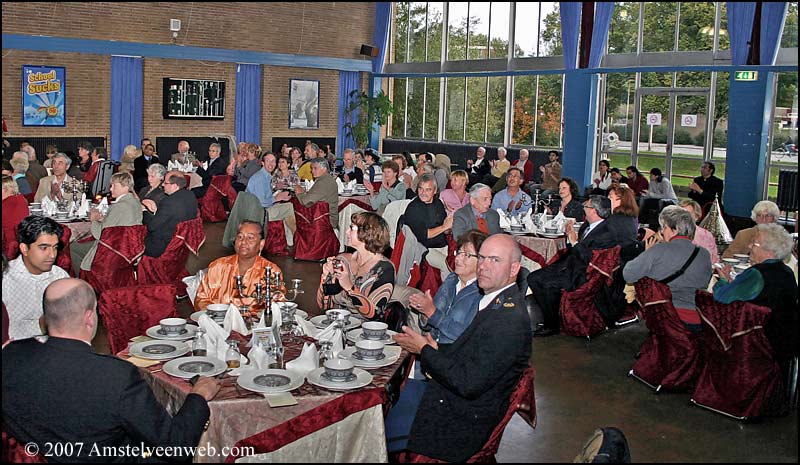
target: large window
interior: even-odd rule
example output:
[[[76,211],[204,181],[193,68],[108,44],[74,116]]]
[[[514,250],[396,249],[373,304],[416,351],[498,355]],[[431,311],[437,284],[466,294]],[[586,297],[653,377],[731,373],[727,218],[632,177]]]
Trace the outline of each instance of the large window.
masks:
[[[777,77],[777,86],[775,96],[775,105],[773,109],[771,138],[767,190],[767,198],[774,201],[777,197],[778,180],[780,171],[785,170],[797,171],[798,167],[798,72],[792,73],[780,73]]]
[[[562,75],[542,75],[540,76],[520,76],[514,78],[514,93],[512,131],[512,144],[527,145],[532,145],[540,147],[560,147],[562,120]]]

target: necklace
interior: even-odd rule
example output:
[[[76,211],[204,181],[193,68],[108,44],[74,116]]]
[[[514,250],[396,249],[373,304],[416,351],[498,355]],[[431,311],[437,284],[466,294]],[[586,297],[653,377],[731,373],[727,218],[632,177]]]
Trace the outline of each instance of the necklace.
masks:
[[[377,256],[376,254],[372,254],[372,255],[362,262],[357,259],[356,263],[358,266],[359,271],[361,271],[365,266],[366,265],[372,262]],[[361,256],[361,254],[359,254],[359,259]]]

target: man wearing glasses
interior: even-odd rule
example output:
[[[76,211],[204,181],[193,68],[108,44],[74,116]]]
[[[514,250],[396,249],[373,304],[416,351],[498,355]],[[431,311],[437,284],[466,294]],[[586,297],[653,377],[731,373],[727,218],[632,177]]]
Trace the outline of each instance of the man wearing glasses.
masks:
[[[198,209],[197,201],[192,192],[186,189],[187,181],[183,174],[178,171],[169,171],[166,175],[163,184],[165,196],[158,205],[152,199],[146,199],[142,201],[145,211],[141,222],[147,226],[148,230],[145,240],[145,255],[158,258],[162,255],[174,234],[178,223],[192,219],[197,217]]]

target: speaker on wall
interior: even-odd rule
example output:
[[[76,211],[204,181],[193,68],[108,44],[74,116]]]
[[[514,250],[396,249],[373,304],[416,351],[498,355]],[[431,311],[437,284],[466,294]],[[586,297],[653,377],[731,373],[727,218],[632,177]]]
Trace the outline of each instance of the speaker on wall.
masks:
[[[360,54],[363,55],[373,57],[377,57],[379,53],[379,49],[380,48],[365,44],[361,44]]]

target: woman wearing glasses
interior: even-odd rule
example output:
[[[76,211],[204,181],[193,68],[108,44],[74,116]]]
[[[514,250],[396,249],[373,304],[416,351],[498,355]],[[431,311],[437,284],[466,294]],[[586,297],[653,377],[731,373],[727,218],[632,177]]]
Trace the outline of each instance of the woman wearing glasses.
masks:
[[[395,275],[394,265],[382,255],[389,242],[389,231],[386,221],[374,212],[361,212],[351,215],[351,224],[347,234],[347,244],[355,249],[354,253],[346,253],[333,257],[328,257],[323,267],[320,285],[317,294],[317,303],[322,308],[333,308],[338,307],[353,308],[368,319],[374,320],[381,319],[394,287]]]
[[[482,296],[479,292],[476,277],[478,261],[478,251],[484,241],[488,236],[484,233],[477,230],[471,230],[463,234],[458,238],[455,262],[455,269],[445,280],[433,299],[428,291],[411,295],[409,299],[412,308],[421,313],[420,320],[423,329],[430,331],[433,338],[440,343],[453,343],[471,323],[478,310],[478,304]]]

